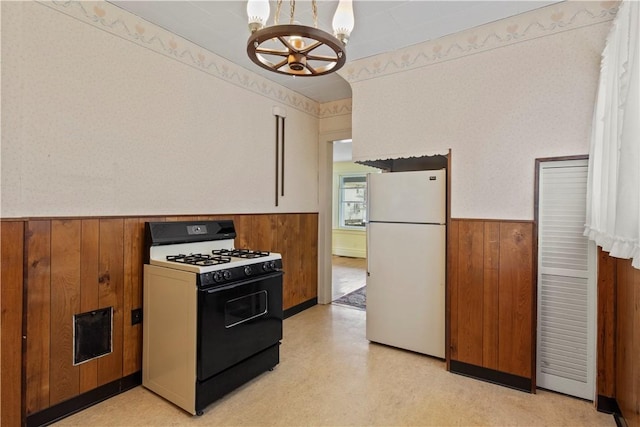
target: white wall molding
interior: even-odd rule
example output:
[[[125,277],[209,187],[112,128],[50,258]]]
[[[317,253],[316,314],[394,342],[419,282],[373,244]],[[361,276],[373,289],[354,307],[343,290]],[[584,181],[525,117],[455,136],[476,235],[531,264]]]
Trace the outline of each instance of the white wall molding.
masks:
[[[277,101],[314,116],[319,117],[319,103],[296,92],[288,89],[257,74],[238,66],[192,42],[178,36],[106,1],[50,1],[38,0],[39,3],[99,29],[146,48],[237,86]]]
[[[378,55],[351,62],[337,73],[351,83],[367,80],[423,67],[482,52],[515,44],[530,40],[613,20],[618,8],[619,1],[565,1],[511,17],[412,46],[408,48]]]

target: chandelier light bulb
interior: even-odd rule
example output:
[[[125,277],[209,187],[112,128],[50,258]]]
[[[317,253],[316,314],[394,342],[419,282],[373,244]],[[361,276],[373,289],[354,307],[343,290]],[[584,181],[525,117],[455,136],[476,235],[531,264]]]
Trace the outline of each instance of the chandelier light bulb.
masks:
[[[269,1],[267,0],[247,0],[247,12],[249,29],[253,33],[258,30],[264,27],[269,17],[270,10]]]
[[[354,27],[355,20],[354,17],[352,0],[340,0],[332,21],[332,25],[335,35],[345,46]]]
[[[295,48],[299,50],[304,49],[305,45],[303,38],[297,35],[293,35],[289,37],[289,43]]]

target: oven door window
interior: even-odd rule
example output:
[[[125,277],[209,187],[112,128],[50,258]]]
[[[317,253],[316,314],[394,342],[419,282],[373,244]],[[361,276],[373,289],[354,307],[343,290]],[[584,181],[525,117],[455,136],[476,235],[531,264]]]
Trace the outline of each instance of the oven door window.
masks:
[[[267,292],[263,290],[254,293],[227,301],[225,305],[225,328],[231,328],[264,315],[267,313]]]

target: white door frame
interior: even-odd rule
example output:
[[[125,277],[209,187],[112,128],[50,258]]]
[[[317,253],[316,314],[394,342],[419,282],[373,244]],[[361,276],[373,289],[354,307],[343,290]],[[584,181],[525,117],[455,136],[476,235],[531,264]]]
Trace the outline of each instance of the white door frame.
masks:
[[[352,132],[350,128],[321,133],[319,136],[318,152],[319,170],[319,196],[318,204],[319,208],[318,241],[318,287],[317,291],[319,304],[330,304],[332,300],[332,236],[333,182],[333,142],[338,140],[351,139]]]

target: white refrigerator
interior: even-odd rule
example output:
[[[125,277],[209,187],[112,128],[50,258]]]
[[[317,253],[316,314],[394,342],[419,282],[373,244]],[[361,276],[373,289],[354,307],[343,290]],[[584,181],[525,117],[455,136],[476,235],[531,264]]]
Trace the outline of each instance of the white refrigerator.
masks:
[[[367,267],[366,335],[368,340],[441,358],[445,358],[445,308],[446,170],[440,170],[368,174],[367,181]]]

